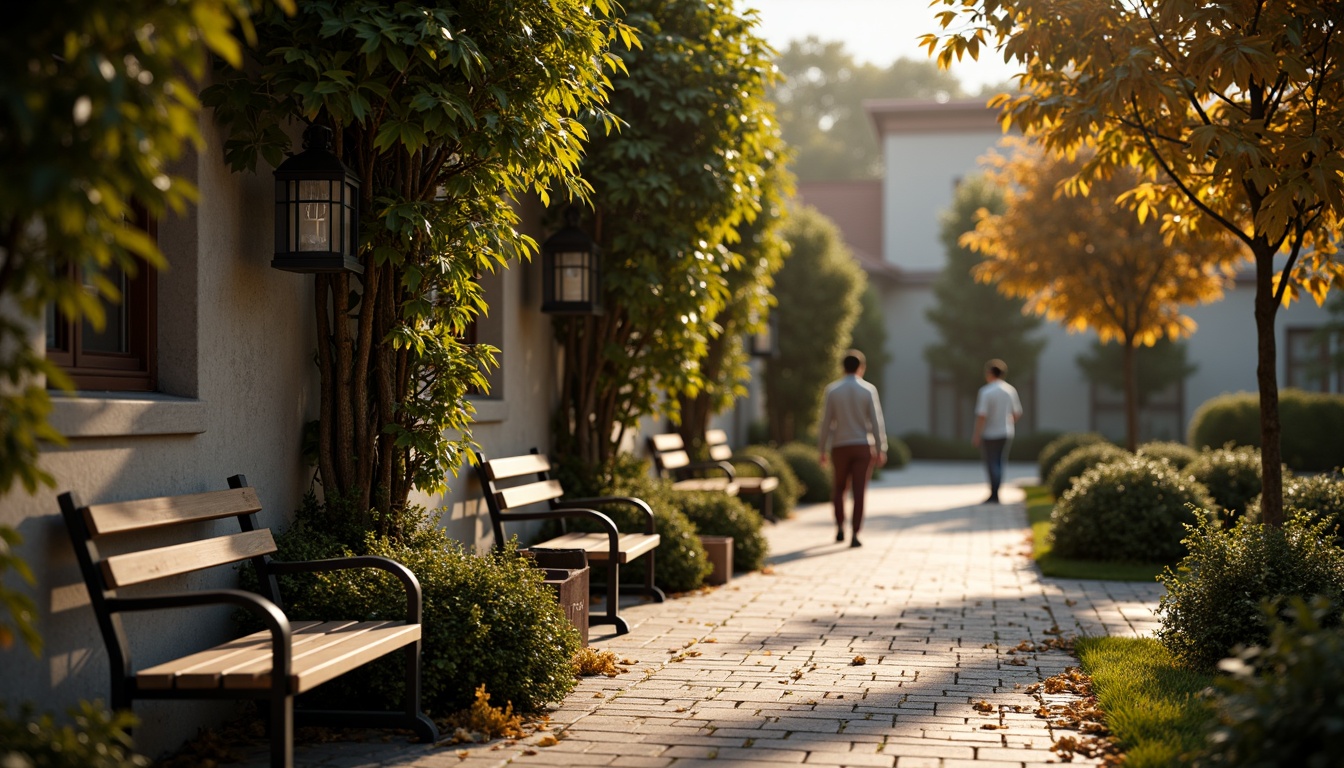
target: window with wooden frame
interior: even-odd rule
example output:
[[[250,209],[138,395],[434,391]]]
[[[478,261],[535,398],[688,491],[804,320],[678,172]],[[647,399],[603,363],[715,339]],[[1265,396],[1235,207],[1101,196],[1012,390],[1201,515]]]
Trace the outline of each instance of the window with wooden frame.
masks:
[[[142,263],[133,275],[117,267],[109,267],[101,274],[120,289],[122,300],[117,304],[105,304],[106,320],[102,330],[96,330],[87,319],[76,322],[67,318],[53,306],[49,306],[46,319],[47,358],[68,372],[78,390],[143,392],[156,391],[156,290],[155,269]],[[142,227],[152,238],[157,239],[156,223],[137,205],[134,219],[126,225]],[[67,266],[69,279],[81,281],[86,291],[94,292],[93,280],[72,264]]]
[[[1340,364],[1344,356],[1344,339],[1336,329],[1319,328],[1288,328],[1286,332],[1285,356],[1286,386],[1309,391],[1333,393],[1344,391],[1344,365]]]

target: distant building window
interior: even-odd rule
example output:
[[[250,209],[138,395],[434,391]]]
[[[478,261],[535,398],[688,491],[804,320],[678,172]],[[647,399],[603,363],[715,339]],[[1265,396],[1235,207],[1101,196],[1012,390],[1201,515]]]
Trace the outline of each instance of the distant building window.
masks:
[[[103,329],[97,331],[87,319],[77,322],[70,320],[52,305],[48,307],[46,319],[47,358],[64,369],[72,378],[77,389],[89,391],[154,391],[156,387],[156,290],[155,269],[143,264],[132,275],[119,268],[109,267],[101,276],[116,285],[123,298],[119,304],[105,305],[106,319]],[[95,292],[92,275],[80,273],[74,265],[68,265],[70,279],[81,281],[86,291]],[[142,227],[153,237],[157,235],[155,223],[140,211],[132,225]]]
[[[1162,441],[1184,442],[1184,382],[1175,382],[1161,391],[1150,394],[1138,408],[1138,429],[1137,442]],[[1126,416],[1123,392],[1107,385],[1092,383],[1091,388],[1091,429],[1117,442],[1122,442],[1126,434]]]
[[[1286,332],[1286,386],[1309,391],[1339,393],[1344,391],[1344,374],[1341,370],[1344,359],[1344,340],[1338,330],[1319,328],[1289,328]]]

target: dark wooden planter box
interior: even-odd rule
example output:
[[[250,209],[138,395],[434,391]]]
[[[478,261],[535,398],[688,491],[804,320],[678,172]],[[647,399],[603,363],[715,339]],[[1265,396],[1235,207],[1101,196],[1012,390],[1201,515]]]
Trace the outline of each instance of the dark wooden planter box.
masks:
[[[570,622],[579,632],[583,645],[587,647],[589,640],[589,602],[590,570],[586,562],[586,553],[582,550],[550,550],[539,549],[531,551],[537,566],[543,568],[546,574],[545,583],[555,591],[558,601]]]
[[[730,580],[733,572],[733,538],[729,536],[714,536],[700,535],[700,539],[713,569],[704,582],[709,585],[724,585]]]

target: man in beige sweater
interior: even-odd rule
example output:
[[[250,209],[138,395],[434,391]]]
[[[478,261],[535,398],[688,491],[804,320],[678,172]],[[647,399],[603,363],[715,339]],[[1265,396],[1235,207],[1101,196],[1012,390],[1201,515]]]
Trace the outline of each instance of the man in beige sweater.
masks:
[[[833,487],[832,500],[837,529],[836,542],[844,541],[845,508],[844,499],[847,485],[851,490],[853,500],[851,547],[861,547],[859,536],[863,520],[865,491],[873,467],[885,465],[887,458],[887,437],[878,393],[875,387],[861,378],[867,366],[863,354],[857,350],[849,350],[843,359],[844,376],[827,387],[818,437],[821,464],[824,469],[829,459],[833,467]]]

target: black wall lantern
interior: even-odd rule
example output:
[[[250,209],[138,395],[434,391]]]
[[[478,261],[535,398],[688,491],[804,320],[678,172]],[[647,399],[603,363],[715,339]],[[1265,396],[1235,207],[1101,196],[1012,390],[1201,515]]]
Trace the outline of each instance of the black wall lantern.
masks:
[[[748,351],[751,356],[763,358],[774,358],[779,356],[778,337],[778,314],[771,312],[763,328],[757,332],[748,336]]]
[[[542,312],[556,314],[602,314],[600,299],[601,276],[598,245],[578,226],[579,208],[571,205],[565,212],[565,225],[542,244],[543,293]]]
[[[362,273],[363,269],[357,258],[358,238],[358,195],[361,179],[331,151],[332,131],[327,126],[311,125],[304,131],[302,152],[289,158],[274,171],[276,185],[275,254],[270,266],[282,270],[307,273],[348,271]]]

